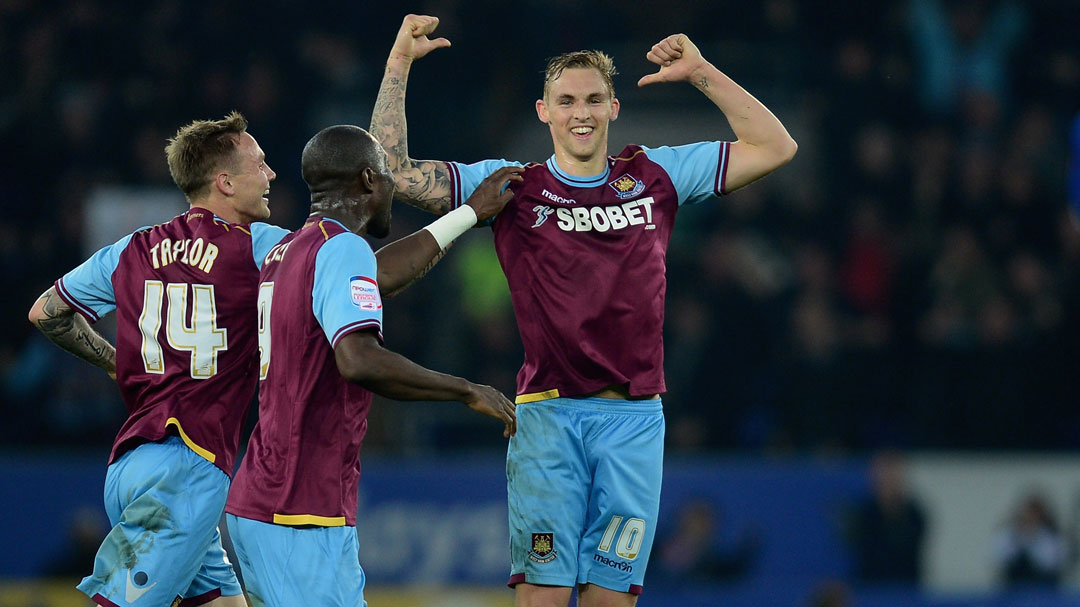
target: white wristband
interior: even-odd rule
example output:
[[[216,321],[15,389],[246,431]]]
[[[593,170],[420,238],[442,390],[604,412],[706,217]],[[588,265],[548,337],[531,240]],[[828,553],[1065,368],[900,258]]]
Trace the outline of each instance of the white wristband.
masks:
[[[477,223],[477,215],[470,205],[464,205],[450,212],[423,228],[433,235],[441,249],[445,249],[448,245]]]

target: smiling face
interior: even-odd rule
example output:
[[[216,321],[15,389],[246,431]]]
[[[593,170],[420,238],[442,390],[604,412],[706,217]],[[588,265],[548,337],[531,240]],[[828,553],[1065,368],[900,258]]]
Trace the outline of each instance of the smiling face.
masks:
[[[265,154],[254,138],[247,131],[237,135],[237,142],[230,167],[225,171],[228,175],[228,181],[233,190],[228,203],[237,219],[228,218],[239,223],[249,223],[267,219],[270,215],[268,196],[271,181],[276,178],[276,174],[266,163]]]
[[[573,174],[585,176],[600,173],[606,160],[609,122],[618,118],[619,103],[598,70],[591,68],[567,68],[555,79],[548,81],[543,99],[536,102],[537,113],[541,121],[549,125],[557,160],[562,168]]]

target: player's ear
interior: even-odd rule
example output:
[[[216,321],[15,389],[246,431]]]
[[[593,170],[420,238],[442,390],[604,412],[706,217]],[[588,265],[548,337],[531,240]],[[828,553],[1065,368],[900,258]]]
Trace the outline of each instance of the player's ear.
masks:
[[[542,98],[536,101],[536,109],[538,117],[540,121],[546,124],[550,123],[550,119],[547,110],[546,105]]]
[[[229,173],[222,171],[215,175],[214,186],[222,195],[230,196],[235,193],[235,188],[233,187]]]
[[[365,192],[370,192],[374,190],[377,176],[375,171],[370,167],[365,167],[359,176],[360,183]]]
[[[619,113],[620,105],[618,98],[613,98],[612,103],[612,110],[610,120],[613,121],[617,119]]]

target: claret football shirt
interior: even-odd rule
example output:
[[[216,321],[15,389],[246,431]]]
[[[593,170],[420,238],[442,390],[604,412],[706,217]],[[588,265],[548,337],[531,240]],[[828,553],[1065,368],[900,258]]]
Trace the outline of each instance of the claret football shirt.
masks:
[[[262,271],[259,298],[260,375],[259,418],[229,494],[226,511],[240,517],[282,525],[354,526],[357,509],[361,443],[366,430],[372,392],[345,380],[337,369],[334,349],[343,337],[355,331],[371,331],[382,341],[382,303],[378,288],[376,258],[368,243],[335,220],[316,217],[308,220],[301,229],[285,237],[267,254]]]
[[[56,282],[55,288],[63,300],[92,323],[115,308],[117,329],[116,344],[117,379],[129,416],[115,439],[109,462],[141,443],[157,441],[176,432],[189,447],[231,476],[244,417],[255,394],[258,358],[255,308],[260,264],[267,251],[288,231],[265,223],[231,224],[196,206],[166,223],[144,228],[105,247]]]
[[[508,282],[526,358],[517,378],[518,403],[587,394],[614,384],[626,385],[633,396],[665,392],[662,331],[666,276],[666,253],[678,206],[724,194],[729,143],[707,142],[672,147],[649,148],[631,145],[609,160],[602,174],[586,178],[567,175],[552,156],[546,163],[526,165],[521,183],[511,183],[515,197],[493,221],[495,248]],[[490,159],[473,164],[447,163],[451,174],[453,206],[460,206],[487,175],[503,166],[517,163]]]

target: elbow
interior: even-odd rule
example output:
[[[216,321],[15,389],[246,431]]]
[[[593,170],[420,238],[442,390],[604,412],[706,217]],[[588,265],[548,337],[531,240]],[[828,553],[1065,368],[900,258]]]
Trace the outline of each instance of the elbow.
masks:
[[[798,144],[789,134],[783,143],[779,148],[778,153],[778,167],[785,165],[793,159],[798,150]]]
[[[339,356],[336,361],[336,365],[340,374],[347,382],[364,386],[371,380],[367,367],[360,360],[354,359],[347,359]]]
[[[40,330],[41,327],[41,323],[45,318],[41,299],[38,299],[29,311],[27,316],[30,323]]]
[[[370,389],[371,384],[376,381],[380,375],[384,373],[381,369],[381,356],[382,350],[373,337],[358,332],[346,335],[334,350],[336,367],[343,378],[347,381]]]

